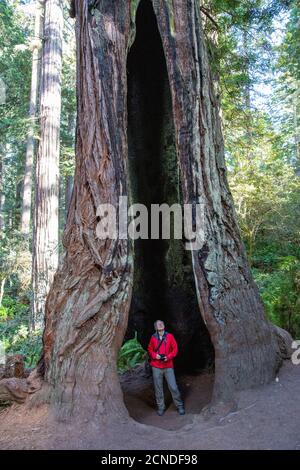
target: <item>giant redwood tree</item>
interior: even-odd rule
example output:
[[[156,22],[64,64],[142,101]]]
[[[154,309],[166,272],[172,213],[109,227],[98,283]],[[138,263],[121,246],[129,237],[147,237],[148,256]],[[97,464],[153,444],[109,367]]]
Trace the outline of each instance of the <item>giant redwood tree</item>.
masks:
[[[61,0],[45,0],[44,6],[42,64],[40,94],[40,139],[35,171],[35,191],[34,228],[32,248],[33,255],[32,264],[32,279],[33,291],[32,314],[31,322],[33,327],[41,327],[43,323],[46,298],[58,265],[58,207],[59,185],[59,151],[61,104],[62,37],[63,31],[63,8]],[[24,183],[28,199],[29,195],[28,182],[29,184],[28,173]],[[31,155],[27,161],[30,167]]]
[[[201,23],[200,9],[198,0],[75,0],[72,4],[72,13],[76,18],[77,62],[77,106],[76,165],[73,191],[63,241],[65,249],[46,303],[43,354],[39,367],[44,379],[43,390],[61,417],[83,413],[87,415],[128,418],[117,374],[117,353],[130,328],[136,328],[143,345],[152,327],[152,319],[163,317],[176,332],[184,356],[193,345],[197,346],[181,365],[213,360],[215,365],[214,402],[230,399],[235,390],[266,383],[274,376],[281,360],[276,334],[265,316],[262,302],[248,266],[226,177],[223,138]],[[187,253],[179,240],[101,240],[96,237],[97,207],[102,203],[118,204],[119,196],[129,196],[129,202],[136,201],[148,204],[160,202],[201,203],[205,208],[203,226],[205,237],[203,247]]]

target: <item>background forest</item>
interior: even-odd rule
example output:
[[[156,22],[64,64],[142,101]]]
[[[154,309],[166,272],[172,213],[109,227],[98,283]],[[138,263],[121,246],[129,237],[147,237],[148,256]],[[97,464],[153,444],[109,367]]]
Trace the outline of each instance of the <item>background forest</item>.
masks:
[[[219,101],[225,139],[228,178],[249,260],[254,276],[259,287],[268,317],[276,324],[289,331],[294,338],[300,338],[300,132],[299,124],[300,96],[300,2],[296,0],[210,0],[200,2],[216,91]],[[35,158],[40,142],[40,108],[43,32],[43,2],[35,1],[0,0],[0,339],[7,353],[25,354],[27,367],[33,367],[39,357],[41,346],[41,328],[36,315],[33,283],[34,221],[36,181]],[[59,234],[57,250],[62,253],[62,239],[72,188],[75,158],[74,154],[76,114],[76,69],[74,21],[69,15],[69,3],[63,1],[63,44],[62,51],[59,168],[59,190],[55,196],[59,205],[58,218]],[[135,337],[124,344],[119,355],[119,367],[121,371],[133,365],[144,357],[144,351]]]

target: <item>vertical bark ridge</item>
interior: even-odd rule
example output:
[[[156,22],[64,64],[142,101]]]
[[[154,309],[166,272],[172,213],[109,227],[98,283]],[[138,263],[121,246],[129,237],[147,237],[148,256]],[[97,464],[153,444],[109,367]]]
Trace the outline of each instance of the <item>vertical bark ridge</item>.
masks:
[[[124,405],[116,368],[117,353],[122,342],[126,327],[132,287],[132,250],[130,240],[101,240],[96,237],[97,207],[102,203],[110,203],[117,207],[119,196],[127,196],[128,188],[126,163],[127,153],[126,126],[126,52],[130,29],[130,17],[128,7],[124,9],[120,2],[102,2],[103,10],[91,9],[87,2],[76,1],[77,71],[77,106],[76,165],[73,191],[63,241],[66,250],[55,278],[46,306],[46,326],[44,334],[44,358],[46,369],[45,377],[51,388],[51,400],[55,403],[60,417],[79,413],[94,416],[103,416],[113,412],[115,417],[127,417],[128,413]]]

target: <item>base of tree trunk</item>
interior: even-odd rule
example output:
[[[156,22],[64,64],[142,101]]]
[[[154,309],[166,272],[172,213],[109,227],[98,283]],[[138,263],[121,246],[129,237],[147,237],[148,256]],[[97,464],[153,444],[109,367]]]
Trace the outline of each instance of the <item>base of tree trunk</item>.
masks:
[[[0,381],[0,403],[25,403],[31,409],[48,403],[56,419],[61,422],[68,422],[74,420],[85,422],[95,422],[103,424],[112,422],[127,423],[132,419],[124,403],[123,394],[116,369],[111,374],[111,379],[104,382],[111,384],[108,390],[100,389],[95,397],[91,392],[95,386],[89,383],[88,387],[84,380],[76,384],[76,394],[69,400],[64,386],[60,391],[42,379],[41,364],[31,372],[28,378],[5,378]],[[215,383],[211,403],[201,410],[201,415],[207,420],[217,416],[233,412],[237,406],[235,391],[251,388],[256,382],[257,386],[270,382],[274,377],[274,369],[273,365],[265,363],[265,369],[250,367],[248,353],[245,357],[241,357],[240,350],[238,355],[229,357],[216,357],[216,371],[218,379]],[[292,352],[291,345],[293,340],[288,332],[274,325],[270,324],[273,335],[279,345],[280,353],[276,374],[283,360],[291,357]],[[247,371],[252,370],[252,374],[247,381],[233,383],[230,374],[230,367],[237,361]],[[247,377],[247,374],[241,371],[240,377]]]

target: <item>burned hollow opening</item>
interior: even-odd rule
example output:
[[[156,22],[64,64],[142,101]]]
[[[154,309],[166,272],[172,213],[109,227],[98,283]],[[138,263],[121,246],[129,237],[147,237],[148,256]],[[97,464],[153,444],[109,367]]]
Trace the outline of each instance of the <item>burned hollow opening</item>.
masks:
[[[182,199],[179,168],[176,155],[174,123],[172,113],[171,94],[164,51],[151,0],[142,0],[137,10],[136,25],[136,38],[128,54],[127,67],[128,91],[128,143],[131,196],[130,203],[140,203],[146,206],[150,215],[150,205],[166,203],[170,206],[175,203],[182,204]],[[139,239],[134,242],[134,279],[133,294],[125,340],[133,337],[135,330],[142,345],[146,350],[153,328],[153,322],[157,319],[164,320],[167,330],[175,335],[179,348],[179,354],[175,361],[175,367],[185,372],[204,369],[213,362],[213,347],[206,327],[200,315],[196,293],[190,252],[185,249],[184,240],[174,239],[171,225],[171,239],[145,240]]]

